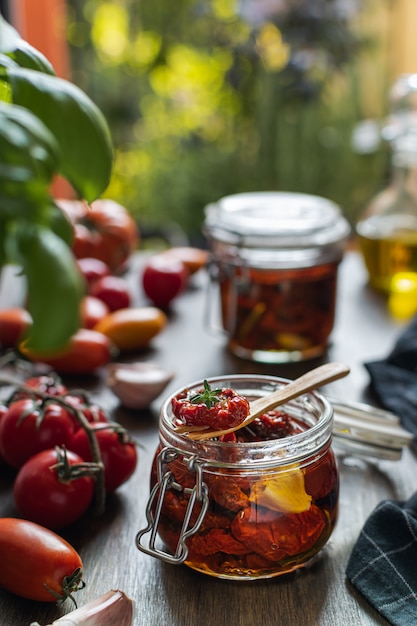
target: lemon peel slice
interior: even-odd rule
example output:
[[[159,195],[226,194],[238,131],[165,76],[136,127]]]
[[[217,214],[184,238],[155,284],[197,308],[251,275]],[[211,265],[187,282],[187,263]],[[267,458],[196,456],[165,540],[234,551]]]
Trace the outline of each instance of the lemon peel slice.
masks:
[[[288,472],[280,474],[273,478],[269,478],[260,480],[255,483],[252,488],[249,500],[254,503],[276,511],[291,513],[301,513],[309,509],[311,505],[312,497],[305,492],[304,477],[303,473],[299,468],[295,468]]]

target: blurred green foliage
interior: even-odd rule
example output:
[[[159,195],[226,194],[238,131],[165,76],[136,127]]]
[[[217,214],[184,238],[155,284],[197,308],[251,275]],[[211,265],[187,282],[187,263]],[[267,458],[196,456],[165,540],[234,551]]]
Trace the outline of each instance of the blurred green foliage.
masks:
[[[384,118],[388,81],[384,33],[369,31],[366,11],[379,10],[387,2],[344,0],[166,0],[69,0],[68,40],[70,44],[74,81],[98,103],[110,126],[116,153],[114,173],[106,194],[124,204],[145,227],[176,221],[192,239],[201,233],[204,205],[226,194],[252,190],[290,190],[323,195],[339,203],[351,222],[380,185],[386,169],[387,149],[378,143],[370,149],[357,150],[352,147],[352,134],[360,121],[369,117]],[[366,66],[373,66],[371,81]]]

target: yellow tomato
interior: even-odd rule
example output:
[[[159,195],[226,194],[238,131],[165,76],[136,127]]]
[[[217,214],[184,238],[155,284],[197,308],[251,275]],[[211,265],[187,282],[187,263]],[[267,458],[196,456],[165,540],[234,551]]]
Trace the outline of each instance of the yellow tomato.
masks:
[[[115,345],[119,350],[124,351],[134,350],[146,347],[154,336],[156,336],[165,326],[167,322],[167,317],[161,310],[155,307],[130,307],[117,310],[105,316],[94,326],[94,330],[106,335]]]

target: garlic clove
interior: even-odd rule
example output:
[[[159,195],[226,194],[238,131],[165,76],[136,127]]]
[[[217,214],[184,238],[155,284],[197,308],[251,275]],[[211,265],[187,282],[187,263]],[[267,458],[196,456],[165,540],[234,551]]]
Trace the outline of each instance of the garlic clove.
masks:
[[[117,590],[110,590],[108,592],[62,617],[56,620],[48,626],[132,626],[134,614],[134,603],[124,592]],[[36,621],[30,626],[40,626]]]
[[[111,390],[119,399],[122,405],[131,409],[143,409],[148,407],[155,398],[159,396],[173,378],[175,374],[167,371],[155,363],[113,363],[108,366],[107,384]]]

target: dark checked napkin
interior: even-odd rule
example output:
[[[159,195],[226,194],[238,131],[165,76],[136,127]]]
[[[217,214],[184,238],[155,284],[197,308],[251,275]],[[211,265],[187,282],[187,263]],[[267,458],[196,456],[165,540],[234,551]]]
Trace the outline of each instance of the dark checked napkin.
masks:
[[[364,526],[351,554],[346,571],[348,580],[367,600],[370,604],[392,624],[396,626],[408,626],[417,625],[417,492],[406,502],[382,501],[371,514]],[[384,408],[397,414],[400,418],[402,425],[417,436],[417,316],[399,338],[392,351],[386,359],[364,364],[370,375],[372,388]]]
[[[417,436],[417,315],[402,333],[388,357],[382,360],[364,363],[371,377],[371,387],[381,403],[385,408],[397,414],[400,418],[402,425]]]
[[[405,503],[383,501],[378,505],[365,524],[350,557],[346,572],[348,579],[376,610],[395,626],[411,626],[417,624],[417,493]]]

